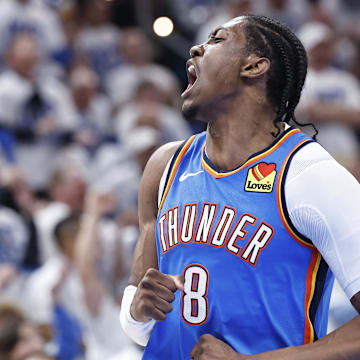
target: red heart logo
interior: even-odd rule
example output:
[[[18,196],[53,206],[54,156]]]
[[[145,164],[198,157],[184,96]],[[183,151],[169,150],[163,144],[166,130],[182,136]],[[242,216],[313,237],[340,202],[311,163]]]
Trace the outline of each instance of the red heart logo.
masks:
[[[265,178],[266,177],[276,169],[276,164],[274,163],[266,164],[268,163],[262,162],[252,168],[252,172],[255,178],[259,181]]]
[[[267,163],[262,162],[258,164],[258,169],[261,174],[264,178],[266,177],[276,169],[276,164],[274,163],[267,164]]]

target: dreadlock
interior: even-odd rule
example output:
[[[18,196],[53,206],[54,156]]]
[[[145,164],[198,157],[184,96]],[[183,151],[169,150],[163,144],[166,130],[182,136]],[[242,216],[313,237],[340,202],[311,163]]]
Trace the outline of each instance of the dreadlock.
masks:
[[[279,123],[283,121],[287,123],[291,121],[300,126],[312,126],[315,132],[313,138],[315,139],[318,132],[315,126],[311,123],[304,124],[300,123],[296,120],[294,112],[299,101],[307,72],[307,57],[306,52],[301,42],[289,28],[278,22],[265,16],[248,14],[244,16],[245,20],[244,30],[246,38],[246,52],[249,54],[253,53],[261,57],[265,57],[269,59],[271,63],[266,84],[266,91],[267,97],[274,108],[276,113],[276,117],[273,122],[278,131],[271,134],[275,137],[280,133]]]

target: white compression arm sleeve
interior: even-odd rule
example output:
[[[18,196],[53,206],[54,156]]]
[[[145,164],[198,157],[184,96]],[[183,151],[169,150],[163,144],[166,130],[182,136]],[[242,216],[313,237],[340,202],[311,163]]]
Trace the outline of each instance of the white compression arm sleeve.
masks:
[[[295,155],[290,165],[285,184],[285,199],[290,218],[297,230],[311,240],[320,252],[333,272],[349,299],[360,290],[360,186],[354,177],[340,165],[317,143],[311,143],[300,150]]]
[[[131,315],[130,310],[131,306],[137,287],[129,285],[125,288],[122,301],[120,315],[120,322],[122,327],[124,331],[133,341],[142,346],[146,346],[153,328],[156,322],[155,320],[151,320],[145,323],[136,321]]]

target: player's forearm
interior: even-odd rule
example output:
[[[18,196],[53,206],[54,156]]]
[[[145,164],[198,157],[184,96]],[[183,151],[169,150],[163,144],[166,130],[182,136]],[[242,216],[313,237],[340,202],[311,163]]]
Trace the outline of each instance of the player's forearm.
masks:
[[[317,341],[315,343],[299,346],[290,347],[255,355],[250,359],[257,360],[306,360],[310,359],[315,360],[355,360],[360,358],[360,316],[357,317],[340,328]]]

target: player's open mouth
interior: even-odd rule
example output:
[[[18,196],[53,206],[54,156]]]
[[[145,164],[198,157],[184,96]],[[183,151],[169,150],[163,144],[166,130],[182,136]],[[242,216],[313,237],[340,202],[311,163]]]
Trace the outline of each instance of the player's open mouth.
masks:
[[[190,91],[196,82],[198,77],[197,71],[194,65],[190,63],[190,64],[187,65],[187,69],[188,85],[186,89],[182,94],[181,97],[184,98]]]

